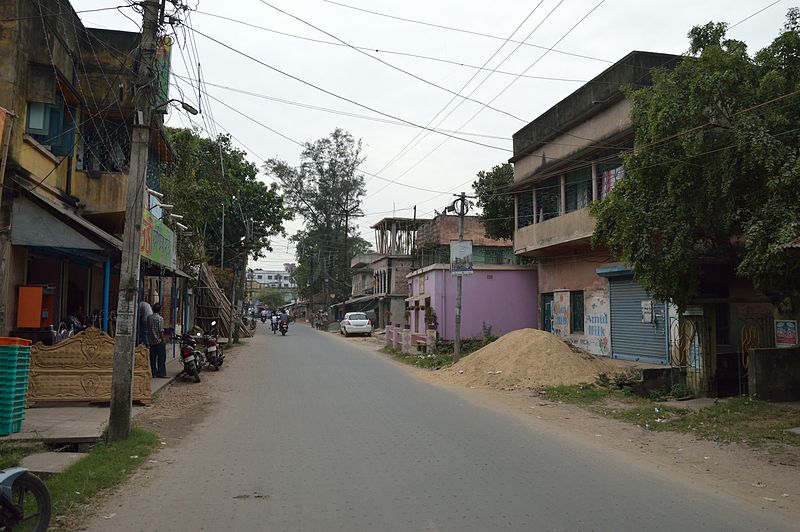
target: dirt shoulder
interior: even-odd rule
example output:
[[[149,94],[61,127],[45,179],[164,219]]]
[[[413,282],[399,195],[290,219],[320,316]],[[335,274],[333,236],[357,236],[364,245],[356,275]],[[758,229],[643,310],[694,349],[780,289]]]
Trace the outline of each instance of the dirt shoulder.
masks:
[[[404,369],[416,378],[447,389],[473,404],[517,417],[540,431],[546,431],[555,436],[602,448],[621,457],[638,467],[705,490],[731,497],[749,506],[761,509],[796,523],[800,521],[800,449],[793,446],[758,448],[736,443],[725,444],[696,438],[689,434],[673,432],[654,432],[633,424],[602,416],[576,405],[549,400],[535,390],[499,390],[483,387],[452,384],[441,372],[412,367],[393,360],[377,350],[380,346],[376,342],[341,338],[356,347],[371,351],[377,356]]]

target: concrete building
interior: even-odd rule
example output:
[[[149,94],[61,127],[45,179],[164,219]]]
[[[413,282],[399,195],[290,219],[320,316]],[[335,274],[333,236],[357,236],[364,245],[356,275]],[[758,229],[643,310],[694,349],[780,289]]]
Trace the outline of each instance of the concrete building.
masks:
[[[286,264],[283,269],[270,270],[258,269],[253,269],[251,279],[259,288],[273,288],[292,289],[296,290],[297,286],[292,275],[292,268],[293,264]]]
[[[672,55],[633,51],[513,135],[514,156],[510,160],[514,166],[515,214],[514,250],[518,256],[536,259],[538,266],[538,293],[531,293],[530,299],[538,298],[539,326],[594,354],[669,364],[668,328],[669,318],[667,305],[649,297],[633,279],[632,272],[602,249],[593,249],[590,241],[596,224],[588,209],[590,203],[604,198],[625,175],[620,153],[633,148],[633,126],[630,116],[631,105],[621,90],[624,85],[644,86],[651,83],[650,69],[674,65],[677,57]]]
[[[131,130],[135,112],[133,102],[138,33],[86,28],[67,0],[43,0],[39,2],[0,1],[0,106],[6,133],[0,136],[0,156],[7,151],[7,163],[3,176],[0,243],[0,335],[11,334],[49,342],[51,325],[56,327],[69,315],[78,315],[85,323],[93,313],[102,317],[94,322],[107,330],[114,325],[108,321],[117,303],[121,238],[125,221]],[[175,234],[162,220],[157,200],[152,195],[143,220],[141,297],[162,302],[167,325],[179,323],[186,312],[177,312],[186,300],[186,288],[160,280],[179,275],[175,257]],[[151,130],[147,182],[148,188],[159,192],[161,165],[174,159],[159,112],[154,114]],[[165,99],[156,109],[165,110],[169,80],[169,42],[159,44],[158,96]]]
[[[537,291],[536,267],[518,265],[510,240],[489,238],[485,234],[485,228],[477,216],[466,216],[464,222],[464,239],[472,242],[474,273],[464,277],[462,292],[462,324],[461,333],[463,338],[479,337],[490,330],[493,335],[501,335],[520,328],[537,327],[536,306],[531,304],[530,294]],[[417,234],[414,257],[414,270],[407,275],[408,291],[403,325],[414,334],[424,335],[428,329],[435,329],[439,338],[450,340],[454,339],[455,322],[456,280],[450,271],[450,242],[459,238],[459,216],[441,214],[420,226]]]

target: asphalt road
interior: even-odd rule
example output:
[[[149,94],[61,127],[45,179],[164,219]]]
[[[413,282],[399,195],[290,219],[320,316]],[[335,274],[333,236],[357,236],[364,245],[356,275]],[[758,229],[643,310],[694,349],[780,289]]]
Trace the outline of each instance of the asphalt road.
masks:
[[[536,420],[526,422],[476,405],[444,389],[419,381],[393,362],[330,335],[297,325],[286,337],[267,335],[259,324],[258,336],[225,367],[220,407],[176,446],[165,449],[156,457],[163,465],[148,472],[149,479],[134,481],[107,505],[88,529],[116,531],[353,531],[635,530],[782,530],[781,525],[732,501],[632,465],[598,448],[596,442],[573,441],[536,428]]]

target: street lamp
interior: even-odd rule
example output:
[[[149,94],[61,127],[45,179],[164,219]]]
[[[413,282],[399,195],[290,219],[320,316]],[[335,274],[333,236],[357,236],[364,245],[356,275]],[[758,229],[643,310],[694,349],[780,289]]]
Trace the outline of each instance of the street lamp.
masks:
[[[167,101],[154,107],[154,110],[158,110],[159,108],[164,107],[171,103],[179,103],[184,111],[191,115],[195,115],[199,114],[198,110],[188,103],[182,100],[176,99],[171,99]]]

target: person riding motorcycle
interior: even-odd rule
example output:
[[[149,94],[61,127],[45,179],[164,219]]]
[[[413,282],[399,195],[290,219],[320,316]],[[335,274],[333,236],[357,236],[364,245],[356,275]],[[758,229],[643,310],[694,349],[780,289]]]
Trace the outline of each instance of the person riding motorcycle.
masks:
[[[274,335],[277,330],[278,330],[278,326],[280,318],[278,314],[273,312],[272,316],[271,317],[271,329]]]

